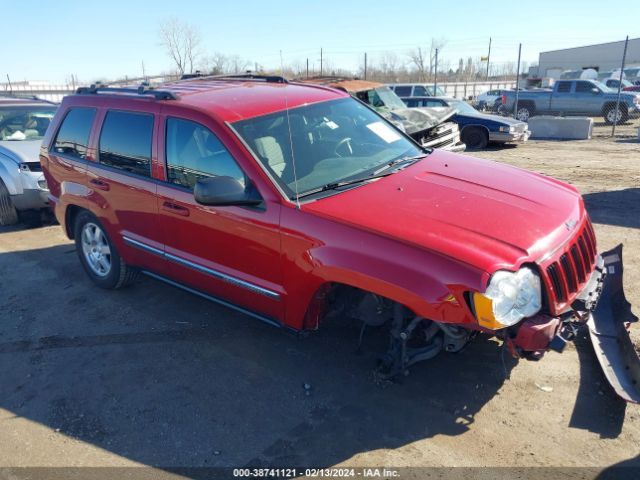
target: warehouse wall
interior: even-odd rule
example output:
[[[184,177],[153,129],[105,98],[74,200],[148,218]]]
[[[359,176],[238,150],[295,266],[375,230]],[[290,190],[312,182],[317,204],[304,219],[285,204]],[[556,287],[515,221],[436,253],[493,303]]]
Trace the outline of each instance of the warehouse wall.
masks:
[[[621,64],[624,47],[624,41],[615,42],[567,49],[539,53],[539,74],[544,77],[549,76],[546,71],[553,70],[577,70],[587,68],[594,68],[600,71],[606,71],[620,68]],[[636,65],[640,65],[640,38],[629,39],[626,63],[627,66]]]

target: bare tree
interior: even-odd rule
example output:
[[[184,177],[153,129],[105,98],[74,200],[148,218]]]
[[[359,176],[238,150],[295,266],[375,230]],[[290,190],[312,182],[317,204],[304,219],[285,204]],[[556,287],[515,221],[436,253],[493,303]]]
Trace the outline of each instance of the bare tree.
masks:
[[[174,17],[172,17],[162,23],[160,27],[159,34],[161,43],[165,48],[168,54],[173,60],[178,71],[182,76],[185,72],[192,73],[196,61],[199,56],[199,52],[198,48],[201,42],[201,37],[199,31],[193,26]]]
[[[408,54],[411,59],[411,62],[415,65],[418,75],[418,82],[426,81],[426,62],[425,53],[421,47],[419,47]]]
[[[238,55],[232,55],[227,58],[228,62],[228,73],[238,74],[239,73],[243,73],[251,66],[251,62],[243,58]]]
[[[201,63],[201,70],[206,73],[216,75],[225,73],[227,69],[229,61],[227,56],[219,52],[214,52],[214,54],[204,57]]]
[[[429,66],[429,70],[430,76],[433,76],[435,72],[435,66],[436,50],[438,51],[438,55],[442,53],[442,49],[446,46],[447,40],[444,38],[437,39],[433,38],[431,40],[430,49]]]

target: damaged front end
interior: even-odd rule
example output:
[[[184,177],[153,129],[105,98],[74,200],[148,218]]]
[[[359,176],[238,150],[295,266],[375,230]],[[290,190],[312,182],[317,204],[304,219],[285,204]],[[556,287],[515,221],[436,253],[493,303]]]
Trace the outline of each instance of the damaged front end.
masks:
[[[466,147],[461,141],[459,128],[457,124],[448,120],[455,114],[455,109],[451,108],[440,108],[436,109],[430,108],[406,108],[402,109],[395,109],[382,114],[383,116],[403,130],[416,141],[425,147],[434,148],[457,152],[465,151]]]
[[[555,317],[539,314],[526,319],[517,326],[506,330],[504,340],[514,356],[535,360],[539,360],[547,350],[562,352],[567,342],[574,339],[579,328],[587,326],[595,353],[606,377],[616,393],[627,402],[640,403],[640,360],[629,334],[630,324],[638,320],[631,311],[631,307],[624,294],[623,277],[622,244],[615,248],[600,255],[597,259],[595,268],[586,286],[572,303],[570,309],[562,315]]]

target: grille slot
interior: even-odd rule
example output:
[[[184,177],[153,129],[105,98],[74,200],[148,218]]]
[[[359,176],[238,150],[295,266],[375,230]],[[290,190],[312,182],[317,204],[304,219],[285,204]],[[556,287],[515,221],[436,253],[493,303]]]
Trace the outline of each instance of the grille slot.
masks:
[[[551,281],[552,287],[555,293],[556,300],[559,302],[563,302],[566,301],[566,296],[563,285],[560,279],[560,274],[558,264],[554,262],[547,269],[547,273]]]
[[[565,278],[569,292],[570,293],[574,293],[576,290],[576,281],[575,276],[569,262],[568,254],[563,254],[560,258],[560,264],[562,268],[562,272]]]
[[[585,269],[581,259],[578,254],[578,248],[576,243],[571,247],[570,252],[571,258],[573,261],[574,266],[578,276],[579,283],[583,283],[585,280]]]

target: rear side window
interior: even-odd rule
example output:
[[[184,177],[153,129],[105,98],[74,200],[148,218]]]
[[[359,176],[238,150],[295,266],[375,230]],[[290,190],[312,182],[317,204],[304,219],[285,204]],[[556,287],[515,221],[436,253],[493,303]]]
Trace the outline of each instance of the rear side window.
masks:
[[[99,143],[99,163],[123,170],[128,172],[144,176],[151,176],[151,152],[154,116],[149,114],[119,111],[109,111],[104,120]]]
[[[230,154],[215,135],[209,129],[195,122],[173,118],[168,118],[166,127],[166,150],[167,178],[169,182],[189,189],[193,189],[197,181],[202,178],[218,176],[228,176],[238,180],[244,187],[245,183],[245,175]]]
[[[398,96],[403,97],[411,96],[411,86],[396,86],[394,90],[394,91]]]
[[[565,93],[570,92],[571,88],[571,82],[558,82],[557,92],[563,92]]]
[[[430,94],[424,86],[415,86],[414,89],[413,96],[429,96]]]
[[[89,137],[96,111],[95,109],[87,108],[72,108],[66,115],[56,137],[53,147],[54,152],[82,159],[86,158]]]

